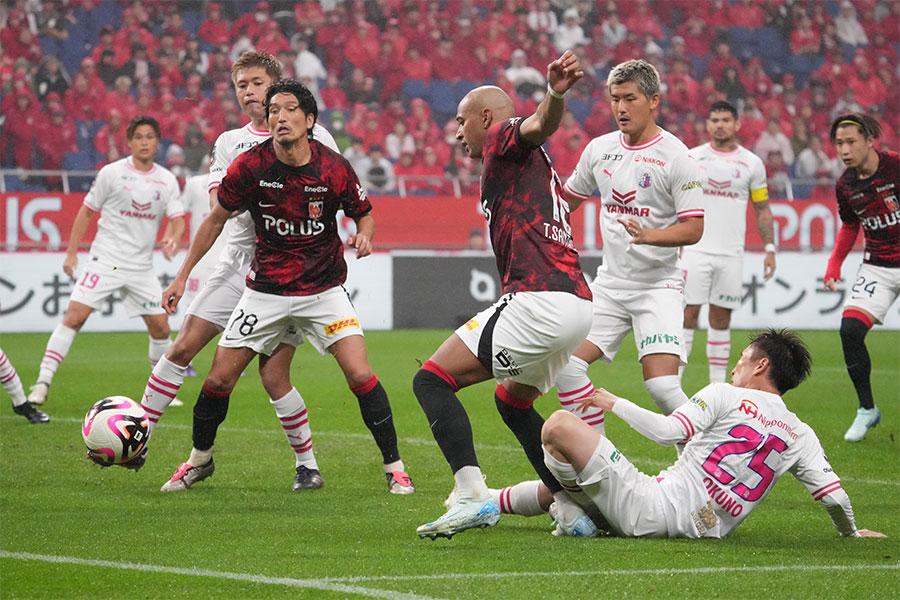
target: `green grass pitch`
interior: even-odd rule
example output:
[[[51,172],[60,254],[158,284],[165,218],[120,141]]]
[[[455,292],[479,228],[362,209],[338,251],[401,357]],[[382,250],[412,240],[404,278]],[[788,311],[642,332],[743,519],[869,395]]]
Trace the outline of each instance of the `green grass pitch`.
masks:
[[[85,459],[79,424],[90,404],[107,395],[123,394],[139,400],[148,372],[145,334],[80,334],[57,375],[45,408],[53,420],[47,425],[30,425],[6,406],[0,410],[0,598],[443,598],[447,599],[640,598],[900,598],[900,333],[875,330],[869,335],[874,391],[884,419],[862,444],[846,444],[841,437],[855,414],[856,397],[844,368],[837,331],[804,333],[815,360],[812,378],[786,397],[788,405],[816,430],[852,501],[858,526],[887,533],[888,539],[840,539],[823,508],[788,474],[760,507],[728,540],[583,540],[550,536],[550,518],[504,516],[496,527],[434,541],[417,539],[414,528],[439,516],[453,479],[411,391],[411,378],[449,331],[370,332],[367,337],[371,362],[391,397],[403,457],[419,491],[410,497],[389,495],[380,467],[380,456],[334,361],[301,346],[293,363],[293,380],[309,405],[315,448],[326,485],[318,491],[292,493],[293,457],[252,366],[231,397],[230,413],[216,440],[216,474],[186,493],[164,494],[158,490],[190,450],[191,408],[203,378],[188,379],[179,394],[187,406],[168,409],[155,434],[146,466],[138,474],[121,468],[100,469]],[[460,392],[472,422],[482,467],[492,488],[534,477],[524,455],[494,409],[491,382]],[[613,365],[593,365],[590,372],[595,383],[651,408],[630,338]],[[612,440],[640,469],[654,474],[675,458],[673,449],[656,446],[610,415],[606,431]],[[27,386],[33,383],[48,335],[4,334],[0,342]],[[705,384],[704,334],[698,333],[684,387],[689,394]],[[558,406],[553,391],[536,404],[546,417]],[[745,331],[733,333],[732,366],[747,338]],[[213,355],[210,347],[194,363],[205,374]]]

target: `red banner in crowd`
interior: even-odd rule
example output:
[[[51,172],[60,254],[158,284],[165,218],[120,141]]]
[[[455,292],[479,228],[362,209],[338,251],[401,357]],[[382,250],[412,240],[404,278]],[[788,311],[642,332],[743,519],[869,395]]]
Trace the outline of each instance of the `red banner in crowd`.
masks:
[[[463,249],[468,247],[470,231],[475,230],[485,231],[487,227],[476,197],[394,197],[372,197],[377,231],[375,241],[376,250],[405,249]],[[84,198],[81,193],[0,193],[0,248],[7,250],[65,250],[72,224]],[[835,205],[811,200],[775,201],[770,202],[775,220],[777,244],[782,249],[831,249],[840,224]],[[577,247],[581,250],[593,250],[602,247],[597,221],[598,205],[597,201],[588,201],[570,217]],[[758,250],[762,245],[757,230],[752,208],[748,208],[747,223],[747,245]],[[84,244],[90,243],[96,231],[96,218],[85,237]],[[345,230],[353,224],[345,217],[341,225]]]

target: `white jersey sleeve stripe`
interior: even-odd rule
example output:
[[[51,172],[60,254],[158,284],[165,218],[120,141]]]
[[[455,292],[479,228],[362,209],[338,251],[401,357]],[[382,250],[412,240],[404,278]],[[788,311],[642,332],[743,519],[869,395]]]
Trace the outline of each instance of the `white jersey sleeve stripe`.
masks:
[[[836,481],[824,487],[817,491],[812,494],[814,500],[818,501],[823,497],[839,489],[843,489],[839,481]]]

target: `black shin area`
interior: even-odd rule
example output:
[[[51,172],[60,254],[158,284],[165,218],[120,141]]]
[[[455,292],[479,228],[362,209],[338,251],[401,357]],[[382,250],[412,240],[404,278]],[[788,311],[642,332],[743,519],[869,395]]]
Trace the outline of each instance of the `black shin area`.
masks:
[[[392,463],[400,459],[397,443],[397,437],[393,421],[391,406],[386,392],[379,381],[372,388],[364,393],[356,393],[363,421],[369,429],[382,454],[384,464]]]
[[[527,457],[542,481],[549,489],[554,494],[563,488],[544,464],[544,454],[541,439],[541,429],[545,421],[532,406],[526,409],[515,407],[503,401],[495,393],[495,404],[504,422],[514,434],[524,450]]]
[[[413,380],[413,390],[425,414],[434,437],[454,473],[464,466],[478,466],[474,445],[471,425],[465,410],[455,394],[453,387],[447,381],[429,371],[420,368]]]
[[[199,450],[208,450],[213,446],[219,425],[224,421],[228,408],[230,392],[213,392],[203,388],[193,409],[193,447]]]
[[[865,338],[870,328],[865,323],[854,317],[843,317],[841,323],[840,334],[846,367],[851,380],[856,390],[861,408],[870,409],[874,407],[874,400],[872,394],[870,381],[871,367],[871,360],[865,344]]]

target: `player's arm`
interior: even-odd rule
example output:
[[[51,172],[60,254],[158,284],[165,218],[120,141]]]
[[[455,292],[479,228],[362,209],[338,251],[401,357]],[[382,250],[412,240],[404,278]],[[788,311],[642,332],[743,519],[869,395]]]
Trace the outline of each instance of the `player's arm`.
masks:
[[[760,189],[751,191],[751,199],[755,214],[757,229],[765,248],[764,269],[764,279],[770,279],[774,273],[776,267],[774,241],[774,234],[773,215],[768,200],[767,188]]]
[[[846,257],[854,245],[858,236],[861,224],[857,221],[852,223],[842,222],[841,228],[838,233],[834,248],[827,264],[826,272],[824,278],[824,285],[827,290],[836,291],[836,281],[841,280],[841,267]]]
[[[568,190],[564,188],[563,193],[565,199],[569,206],[570,212],[573,212],[582,205],[585,199],[581,197],[577,196],[573,194]]]
[[[82,204],[75,218],[67,247],[67,252],[63,267],[65,273],[74,280],[78,261],[77,256],[79,246],[85,235],[95,212],[87,206]]]
[[[165,257],[170,260],[177,252],[186,227],[184,216],[179,216],[168,220],[161,242],[162,250]]]
[[[354,218],[356,225],[357,233],[347,238],[347,245],[357,249],[356,259],[360,259],[371,254],[372,246],[372,242],[375,232],[375,224],[374,219],[369,213],[361,217]]]
[[[169,315],[174,313],[181,298],[184,294],[187,281],[191,271],[213,245],[220,234],[227,220],[240,211],[229,211],[220,205],[216,205],[200,225],[194,238],[191,243],[183,263],[171,284],[162,293],[162,305]]]
[[[585,74],[580,68],[578,59],[570,50],[566,50],[562,56],[549,64],[547,70],[548,91],[534,114],[524,119],[519,128],[519,136],[530,145],[536,147],[541,145],[558,127],[565,109],[564,94]]]
[[[618,397],[602,388],[598,388],[594,393],[579,404],[579,410],[591,406],[601,408],[605,411],[611,411],[639,433],[645,437],[662,445],[670,446],[680,442],[686,442],[694,433],[693,427],[688,419],[677,411],[667,416],[647,410],[623,398]]]
[[[701,238],[703,233],[704,219],[702,215],[682,218],[675,224],[663,229],[644,229],[635,218],[620,218],[616,220],[625,227],[627,233],[631,236],[630,243],[637,244],[644,244],[663,247],[676,247],[696,244]]]

